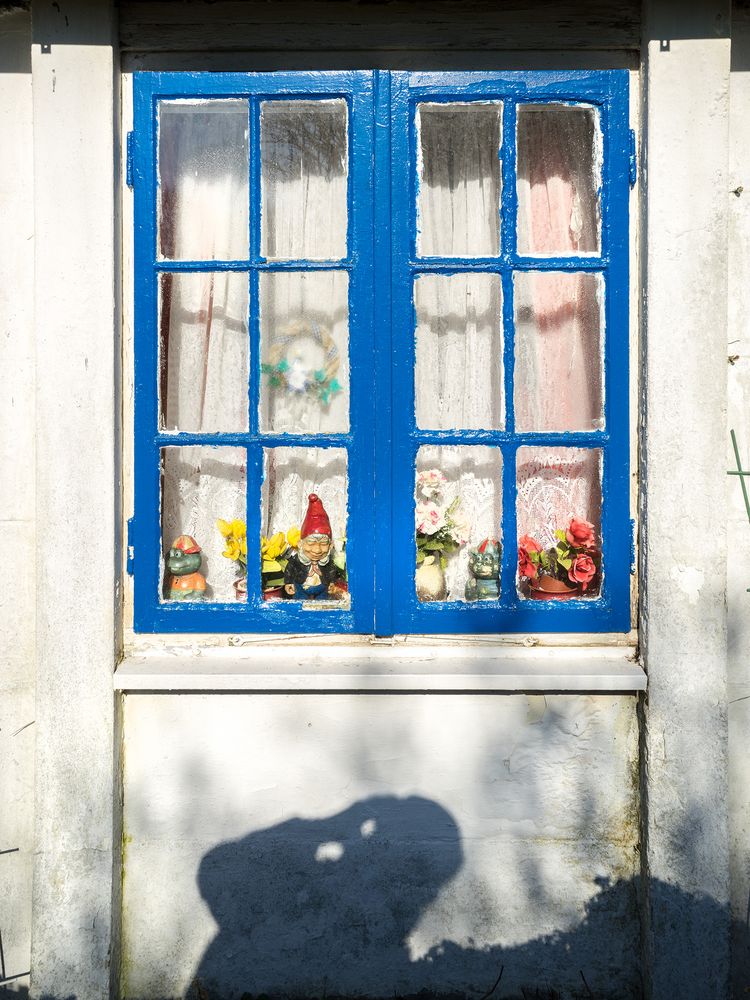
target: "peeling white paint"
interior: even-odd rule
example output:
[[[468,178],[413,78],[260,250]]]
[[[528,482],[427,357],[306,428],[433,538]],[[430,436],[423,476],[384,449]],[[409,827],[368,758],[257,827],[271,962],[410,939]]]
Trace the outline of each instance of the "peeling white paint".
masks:
[[[670,569],[670,576],[680,591],[688,600],[691,606],[697,605],[701,596],[701,592],[705,579],[705,572],[699,568],[677,563]]]

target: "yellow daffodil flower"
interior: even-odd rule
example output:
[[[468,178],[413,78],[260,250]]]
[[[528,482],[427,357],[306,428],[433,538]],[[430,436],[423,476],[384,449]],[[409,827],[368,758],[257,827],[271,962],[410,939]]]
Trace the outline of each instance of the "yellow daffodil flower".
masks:
[[[294,526],[287,531],[287,540],[289,545],[294,548],[297,548],[300,540],[301,535],[300,530],[297,526]]]
[[[272,561],[281,556],[286,549],[286,542],[283,532],[278,532],[270,538],[261,537],[261,550],[263,558]]]
[[[216,524],[217,528],[224,538],[226,547],[222,554],[226,558],[239,562],[243,567],[247,559],[246,523],[238,518],[228,522],[223,519],[217,519]]]
[[[225,557],[235,561],[239,560],[241,552],[240,542],[233,538],[229,538],[227,541],[227,549],[221,554]]]

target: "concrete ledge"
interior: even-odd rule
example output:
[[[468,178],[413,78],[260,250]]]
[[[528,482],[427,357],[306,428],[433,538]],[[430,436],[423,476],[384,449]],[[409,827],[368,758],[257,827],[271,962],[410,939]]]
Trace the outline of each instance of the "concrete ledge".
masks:
[[[126,691],[274,691],[477,692],[541,691],[634,692],[646,690],[646,675],[636,659],[634,648],[593,648],[499,649],[424,645],[420,647],[353,647],[309,648],[300,647],[161,651],[126,657],[114,674],[114,689]]]

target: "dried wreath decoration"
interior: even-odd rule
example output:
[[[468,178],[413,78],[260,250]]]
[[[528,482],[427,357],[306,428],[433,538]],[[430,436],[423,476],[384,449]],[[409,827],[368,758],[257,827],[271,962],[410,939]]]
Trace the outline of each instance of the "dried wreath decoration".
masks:
[[[267,362],[261,364],[261,372],[268,377],[268,385],[274,389],[281,388],[290,393],[310,395],[326,406],[343,389],[337,378],[340,366],[339,352],[328,330],[317,323],[301,319],[290,324],[270,347]],[[318,369],[307,367],[302,349],[305,341],[312,341],[324,350],[325,355],[324,366]]]

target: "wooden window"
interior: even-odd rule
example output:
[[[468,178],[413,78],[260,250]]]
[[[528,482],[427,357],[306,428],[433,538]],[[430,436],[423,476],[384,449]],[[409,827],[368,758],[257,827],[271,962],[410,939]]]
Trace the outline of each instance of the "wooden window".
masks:
[[[630,528],[628,498],[628,84],[626,71],[546,73],[425,73],[350,71],[236,74],[139,73],[134,76],[135,126],[130,142],[135,199],[135,507],[131,533],[136,631],[493,633],[513,631],[625,631],[629,629]],[[539,584],[549,561],[531,542],[546,551],[560,542],[556,571],[575,592],[551,597]],[[333,542],[308,551],[296,534],[303,526]],[[518,539],[526,540],[519,574]]]

